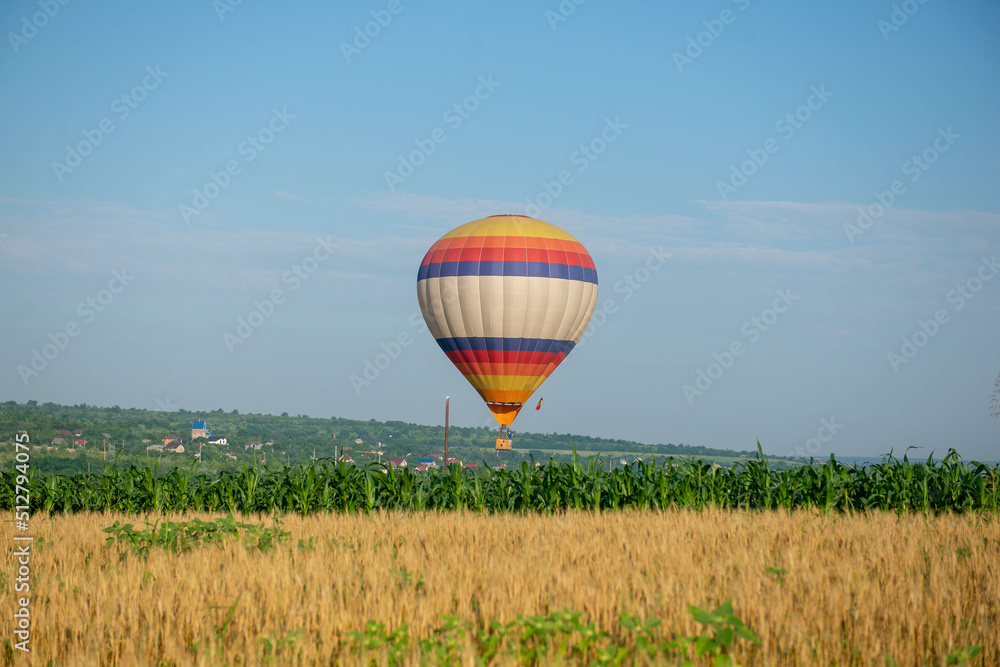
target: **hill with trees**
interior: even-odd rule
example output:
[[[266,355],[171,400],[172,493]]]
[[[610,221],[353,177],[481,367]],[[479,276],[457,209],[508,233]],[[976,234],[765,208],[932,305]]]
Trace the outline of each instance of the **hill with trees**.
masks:
[[[85,405],[68,406],[30,401],[24,405],[10,401],[0,405],[0,461],[5,465],[12,459],[14,434],[27,431],[33,446],[31,464],[42,472],[69,473],[101,469],[105,463],[140,466],[159,464],[160,469],[197,465],[208,471],[241,469],[244,465],[278,466],[346,455],[358,465],[394,458],[405,458],[412,467],[418,458],[441,457],[444,453],[444,427],[389,421],[385,422],[289,415],[247,414],[232,410],[166,412]],[[679,444],[646,444],[625,440],[556,433],[516,433],[513,452],[494,452],[495,429],[452,426],[449,431],[449,457],[468,463],[511,466],[523,460],[569,459],[574,448],[582,455],[596,455],[611,467],[641,457],[694,457],[726,465],[755,456],[755,452],[717,449]],[[227,444],[210,444],[206,438],[192,438],[192,422],[204,419],[209,430],[227,439]],[[160,449],[166,436],[177,436],[184,449],[183,454]],[[771,459],[775,464],[790,463],[788,459]]]

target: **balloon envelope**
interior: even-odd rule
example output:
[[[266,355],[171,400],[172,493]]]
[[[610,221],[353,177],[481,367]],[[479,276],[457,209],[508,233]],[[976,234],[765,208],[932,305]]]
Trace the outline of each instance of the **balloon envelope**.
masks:
[[[580,340],[595,309],[598,294],[597,273],[591,256],[576,238],[554,225],[525,216],[497,215],[467,223],[442,236],[428,251],[420,266],[417,279],[418,300],[426,324],[443,351],[487,403],[500,425],[510,425],[524,404]]]

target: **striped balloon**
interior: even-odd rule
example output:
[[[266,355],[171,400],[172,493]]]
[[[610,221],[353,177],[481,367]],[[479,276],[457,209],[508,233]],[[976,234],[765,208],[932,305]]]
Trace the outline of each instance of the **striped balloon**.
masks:
[[[586,329],[596,305],[598,290],[596,269],[590,255],[576,238],[552,224],[524,216],[496,215],[464,224],[441,237],[427,252],[420,266],[417,279],[418,300],[425,322],[443,351],[482,397],[500,424],[509,426],[528,399],[573,348]]]

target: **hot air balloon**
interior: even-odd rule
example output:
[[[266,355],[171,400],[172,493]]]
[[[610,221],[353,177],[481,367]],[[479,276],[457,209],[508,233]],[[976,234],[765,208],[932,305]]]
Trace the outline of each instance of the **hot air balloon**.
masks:
[[[576,238],[554,225],[523,215],[496,215],[463,224],[437,240],[423,258],[417,275],[417,295],[424,320],[442,350],[481,396],[500,425],[497,449],[511,447],[505,433],[529,398],[575,346],[583,334],[595,309],[598,294],[597,273],[591,256]]]

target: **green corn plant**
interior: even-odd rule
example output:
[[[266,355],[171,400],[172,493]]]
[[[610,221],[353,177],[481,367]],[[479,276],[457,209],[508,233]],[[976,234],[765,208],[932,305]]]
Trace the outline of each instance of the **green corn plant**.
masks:
[[[975,658],[981,653],[981,646],[975,645],[971,645],[947,655],[945,665],[962,665],[967,664]]]
[[[324,461],[275,469],[247,466],[235,473],[224,471],[214,475],[179,468],[160,475],[157,466],[121,468],[111,463],[101,472],[72,475],[39,474],[33,466],[28,475],[31,510],[48,512],[119,511],[132,514],[177,511],[267,512],[374,511],[380,509],[411,510],[458,510],[470,508],[478,512],[554,512],[571,510],[702,508],[713,507],[742,510],[815,508],[825,512],[883,511],[908,512],[995,512],[1000,510],[1000,464],[964,463],[953,449],[942,460],[910,461],[905,453],[901,461],[888,454],[882,462],[861,467],[845,466],[832,456],[824,462],[773,471],[762,456],[727,469],[696,460],[639,461],[608,471],[592,456],[583,464],[578,456],[565,463],[552,458],[540,467],[524,461],[515,470],[491,470],[485,465],[477,472],[455,465],[418,474],[408,469],[396,470],[374,463],[364,467]],[[15,471],[0,471],[0,503],[6,511],[14,508]]]
[[[284,635],[279,635],[276,631],[272,631],[268,636],[258,638],[257,642],[263,644],[263,656],[265,661],[269,664],[274,664],[277,659],[277,655],[287,650],[294,648],[295,644],[302,639],[306,628],[299,628],[295,630],[286,632]]]
[[[653,658],[660,649],[653,633],[663,622],[659,619],[648,619],[644,620],[637,616],[631,616],[621,611],[620,616],[620,625],[632,634],[634,645],[636,652],[649,658]]]
[[[785,582],[783,577],[788,571],[777,563],[766,567],[765,570],[769,575],[773,576],[779,585],[783,586]]]
[[[234,616],[236,608],[243,593],[240,593],[229,610],[225,618],[220,625],[214,627],[212,636],[195,643],[187,648],[196,655],[209,645],[213,644],[219,647],[219,652],[215,657],[221,657],[222,651],[222,645],[225,640],[230,625]],[[225,607],[212,606],[212,610]]]
[[[353,654],[359,654],[363,658],[385,647],[389,665],[399,665],[409,647],[410,637],[408,633],[408,624],[402,624],[391,632],[386,632],[384,624],[370,620],[362,631],[351,631],[346,634]]]
[[[759,645],[760,640],[733,612],[731,601],[727,600],[711,612],[692,605],[688,605],[689,611],[695,620],[711,629],[711,634],[699,634],[676,641],[683,641],[694,647],[696,657],[711,656],[714,667],[739,667],[729,653],[736,636]],[[693,662],[685,660],[682,665],[693,665]]]
[[[289,532],[281,530],[280,523],[270,529],[260,525],[237,522],[231,514],[211,522],[195,519],[185,522],[155,521],[151,523],[147,521],[144,529],[136,530],[132,524],[123,524],[118,521],[102,530],[110,535],[106,542],[107,547],[113,544],[124,545],[136,555],[145,556],[156,546],[172,552],[186,552],[205,544],[220,544],[229,536],[240,536],[242,530],[244,544],[248,550],[258,550],[265,551],[289,538]]]

